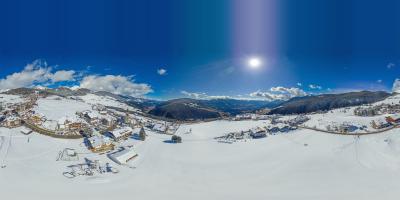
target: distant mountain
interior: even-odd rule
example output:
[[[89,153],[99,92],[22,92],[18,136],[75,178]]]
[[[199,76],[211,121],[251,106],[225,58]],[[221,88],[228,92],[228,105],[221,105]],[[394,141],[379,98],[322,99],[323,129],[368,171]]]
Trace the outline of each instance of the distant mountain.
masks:
[[[113,98],[128,105],[141,109],[142,111],[158,117],[180,120],[196,120],[220,118],[224,116],[229,116],[249,112],[267,114],[297,114],[328,110],[344,107],[373,103],[387,98],[390,94],[382,91],[374,92],[368,91],[354,92],[339,94],[326,94],[314,96],[296,97],[286,101],[274,101],[270,102],[266,101],[230,99],[218,99],[204,100],[185,98],[177,99],[166,101],[160,101],[121,95],[103,91],[94,92],[87,89],[72,90],[66,87],[52,88],[20,88],[8,90],[2,93],[17,95],[27,95],[35,93],[39,93],[45,96],[56,95],[64,97],[71,96],[82,96],[88,94],[94,94],[100,96],[105,96]]]
[[[94,94],[101,96],[106,96],[111,97],[115,99],[125,103],[129,105],[140,109],[146,112],[154,108],[155,106],[160,104],[161,102],[162,101],[158,101],[149,99],[134,97],[121,95],[115,94],[109,92],[103,91],[94,92]]]
[[[160,117],[179,120],[195,120],[202,119],[219,118],[223,116],[223,113],[221,113],[217,110],[207,106],[200,101],[193,99],[184,98],[182,99],[176,99],[167,101],[162,103],[158,105],[153,109],[148,112],[151,114]]]
[[[92,93],[90,90],[82,88],[76,89],[78,90],[73,90],[69,88],[65,87],[61,87],[52,89],[48,88],[43,90],[46,91],[54,95],[63,96],[63,97],[74,96],[83,96],[87,94]]]
[[[281,104],[280,106],[273,109],[268,114],[293,114],[308,113],[318,111],[329,110],[337,108],[373,103],[384,99],[391,95],[389,93],[381,91],[374,92],[368,91],[362,91],[360,92],[352,92],[340,94],[326,94],[314,96],[310,96],[300,97],[293,98]]]
[[[4,94],[15,95],[28,95],[33,94],[37,91],[38,91],[37,89],[29,88],[18,88],[14,89],[11,89],[4,92],[3,92]]]
[[[223,112],[231,114],[229,115],[234,115],[247,112],[253,112],[262,109],[269,108],[273,108],[279,106],[284,101],[273,101],[249,100],[227,99],[212,99],[210,100],[200,100],[203,104],[210,107],[220,111]]]
[[[254,112],[257,110],[269,107],[274,107],[280,104],[281,102],[254,101],[250,100],[222,99],[202,100],[186,98],[181,98],[167,101],[159,104],[149,111],[149,113],[156,116],[163,117],[171,119],[184,120],[193,120],[206,119],[219,118],[224,116],[233,115],[245,112]]]

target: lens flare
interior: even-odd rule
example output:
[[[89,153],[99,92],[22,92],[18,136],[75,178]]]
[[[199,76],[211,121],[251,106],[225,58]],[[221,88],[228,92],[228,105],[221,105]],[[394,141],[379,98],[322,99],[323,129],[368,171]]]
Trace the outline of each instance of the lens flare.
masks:
[[[248,66],[255,69],[260,67],[262,63],[261,59],[256,57],[251,57],[253,58],[248,59]]]

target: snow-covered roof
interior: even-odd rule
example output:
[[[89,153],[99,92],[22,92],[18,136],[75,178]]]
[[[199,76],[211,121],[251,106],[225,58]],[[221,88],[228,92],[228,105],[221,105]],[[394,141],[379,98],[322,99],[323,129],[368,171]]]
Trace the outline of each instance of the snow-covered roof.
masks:
[[[392,117],[394,119],[400,119],[400,113],[396,113],[392,115],[389,116]]]
[[[22,126],[21,131],[23,134],[28,134],[32,132],[32,130],[25,127],[23,127]]]
[[[138,155],[133,149],[123,149],[125,150],[115,152],[110,154],[108,154],[108,157],[115,162],[119,164],[125,164],[130,160]]]
[[[166,130],[168,128],[163,124],[156,124],[153,126],[153,130],[160,131],[162,132]]]
[[[98,147],[99,147],[106,144],[107,146],[107,144],[111,144],[111,142],[110,138],[102,136],[94,135],[96,136],[93,136],[89,138],[88,139],[91,146],[95,148]]]
[[[100,116],[95,112],[91,112],[89,111],[85,113],[88,117],[92,119],[99,118]]]
[[[20,117],[12,115],[13,116],[10,116],[6,117],[7,122],[8,121],[13,121],[21,119],[20,118]]]
[[[112,135],[116,138],[118,138],[125,135],[126,134],[134,132],[132,131],[134,130],[130,127],[126,127],[128,126],[120,128],[119,128],[111,132]]]
[[[385,120],[387,119],[382,118],[378,118],[373,120],[376,124],[386,124],[389,123]]]

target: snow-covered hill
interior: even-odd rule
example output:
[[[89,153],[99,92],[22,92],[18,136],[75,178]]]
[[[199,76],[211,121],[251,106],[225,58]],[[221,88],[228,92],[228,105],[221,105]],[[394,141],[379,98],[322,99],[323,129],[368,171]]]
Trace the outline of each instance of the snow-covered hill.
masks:
[[[135,136],[121,142],[114,142],[116,149],[132,147],[140,155],[126,166],[117,165],[104,154],[93,153],[87,149],[83,139],[57,139],[35,133],[25,135],[21,133],[22,128],[0,128],[0,196],[5,199],[79,199],[89,197],[95,199],[214,199],[396,199],[400,194],[397,189],[400,185],[400,140],[399,129],[393,129],[383,133],[363,136],[345,135],[334,135],[311,130],[300,129],[286,133],[271,135],[261,139],[245,139],[231,144],[219,142],[213,138],[232,132],[240,132],[256,127],[263,127],[271,125],[271,120],[261,120],[233,121],[219,120],[219,121],[185,124],[181,124],[176,134],[182,138],[183,144],[171,144],[171,135],[159,134],[146,128],[147,136],[145,141],[138,140]],[[93,93],[78,98],[50,96],[38,99],[34,111],[54,120],[86,110],[93,110],[92,106],[98,104],[126,109],[136,110],[110,97],[98,96]],[[310,119],[304,125],[322,128],[329,124],[348,122],[361,126],[367,126],[367,131],[371,130],[370,121],[385,116],[363,117],[353,115],[354,107],[336,109],[323,114],[313,114],[307,115]],[[70,170],[68,166],[84,163],[85,159],[96,160],[104,164],[109,162],[118,173],[94,174],[90,176],[80,176],[70,179],[62,175]],[[76,161],[56,161],[60,151],[66,148],[74,148],[80,158]],[[394,96],[374,104],[389,103],[399,103],[400,96]],[[6,103],[14,100],[25,101],[16,96],[4,95],[0,99]],[[294,119],[296,115],[283,116],[280,120]],[[152,120],[142,116],[136,116],[142,120]],[[133,133],[138,134],[140,128],[136,128]]]
[[[0,187],[2,191],[2,197],[9,199],[41,199],[46,198],[69,199],[89,196],[96,199],[124,198],[151,199],[171,198],[176,199],[341,199],[396,199],[399,194],[397,189],[400,185],[400,136],[394,131],[379,135],[358,137],[329,135],[311,131],[300,130],[289,134],[270,136],[264,139],[230,144],[221,144],[209,138],[222,134],[227,130],[239,130],[261,124],[265,122],[244,121],[238,122],[219,121],[185,126],[181,129],[192,128],[192,134],[182,135],[184,142],[178,145],[163,142],[170,137],[149,132],[148,139],[144,142],[133,140],[126,142],[134,145],[140,156],[132,165],[136,168],[118,167],[121,173],[114,175],[98,175],[90,177],[78,177],[74,179],[68,179],[62,176],[67,166],[76,162],[55,161],[58,152],[66,147],[75,148],[82,154],[80,156],[110,162],[104,155],[89,154],[80,140],[59,140],[35,134],[30,136],[20,135],[18,129],[8,130],[0,129],[2,138],[6,140],[3,145],[8,142],[7,138],[12,135],[7,157],[0,162],[7,163],[7,167],[0,170]]]

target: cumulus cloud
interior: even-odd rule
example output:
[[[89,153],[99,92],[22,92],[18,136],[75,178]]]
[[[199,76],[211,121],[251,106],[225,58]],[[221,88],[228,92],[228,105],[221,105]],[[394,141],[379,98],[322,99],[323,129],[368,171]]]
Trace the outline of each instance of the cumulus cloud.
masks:
[[[269,92],[255,91],[257,92],[250,93],[250,96],[253,97],[258,97],[265,98],[265,99],[270,101],[279,100],[286,100],[290,99],[290,95],[286,94],[277,94]]]
[[[395,79],[394,84],[393,82],[392,92],[395,93],[393,92],[400,93],[400,79]]]
[[[270,89],[273,93],[274,92],[286,93],[292,96],[303,96],[307,95],[306,92],[305,92],[301,89],[293,87],[291,88],[287,88],[279,86],[277,87],[273,87]]]
[[[251,97],[259,97],[264,98],[271,101],[278,100],[287,100],[291,98],[296,97],[304,96],[308,95],[306,92],[299,88],[291,87],[293,88],[288,88],[280,86],[276,87],[274,87],[270,88],[270,91],[264,91],[266,92],[259,91],[261,90],[251,93],[250,94]]]
[[[182,94],[188,97],[196,99],[234,99],[234,97],[226,96],[219,96],[207,95],[206,93],[200,92],[193,92],[181,91],[181,95]]]
[[[301,87],[302,85],[303,84],[299,82],[298,81],[297,86]]]
[[[157,70],[157,73],[162,76],[162,75],[166,75],[167,74],[167,70],[162,68],[161,68]]]
[[[80,88],[84,88],[89,89],[95,91],[105,91],[117,94],[131,96],[142,96],[149,93],[153,92],[150,85],[142,83],[136,83],[132,77],[117,75],[108,75],[102,76],[94,75],[90,75],[83,78],[80,83]]]
[[[322,89],[322,87],[318,85],[312,84],[310,84],[309,87],[311,89],[318,89],[318,90]]]
[[[388,69],[390,69],[396,66],[396,64],[394,63],[388,63],[387,66]]]
[[[51,77],[51,81],[54,82],[69,81],[74,80],[75,71],[73,70],[59,70],[61,71],[56,71]]]
[[[74,78],[75,71],[72,70],[68,71],[63,70],[57,71],[53,73],[51,67],[47,66],[47,62],[40,60],[35,60],[35,61],[25,66],[25,67],[21,72],[17,72],[7,76],[0,80],[0,89],[13,89],[23,87],[32,87],[40,84],[47,85],[51,82],[51,83],[55,83],[65,81],[72,81]]]

